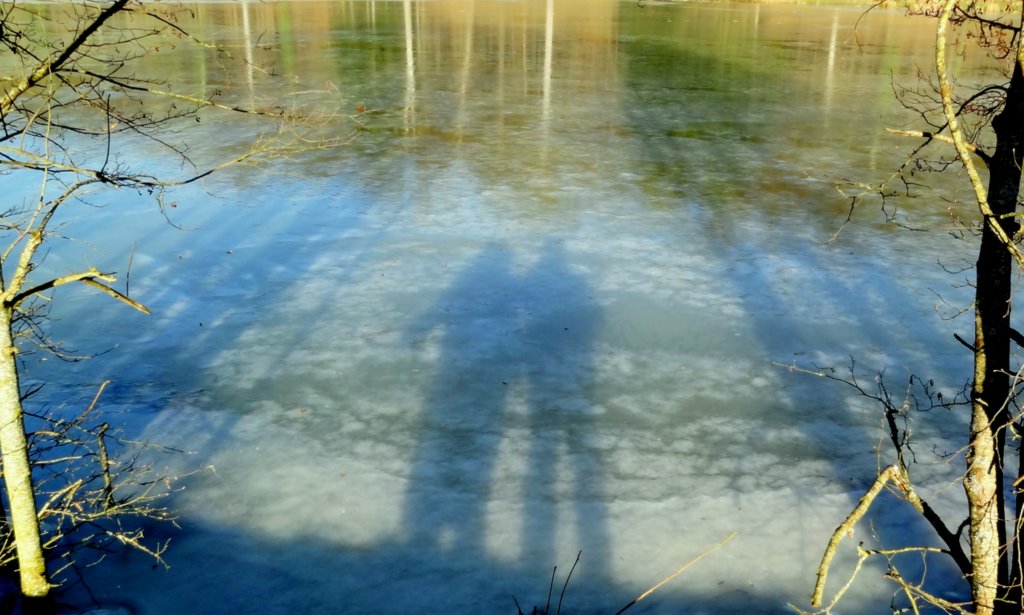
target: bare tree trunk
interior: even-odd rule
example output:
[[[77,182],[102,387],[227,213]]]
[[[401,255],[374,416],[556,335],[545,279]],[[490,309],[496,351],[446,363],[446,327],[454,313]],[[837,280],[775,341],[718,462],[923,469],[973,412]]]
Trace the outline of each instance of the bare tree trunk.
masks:
[[[29,598],[45,598],[50,588],[47,578],[45,561],[41,545],[36,507],[28,453],[16,360],[16,351],[11,335],[11,310],[3,305],[0,309],[0,450],[2,454],[3,476],[9,504],[9,520],[14,533],[22,593]]]
[[[1012,281],[1012,257],[1006,246],[988,224],[984,224],[976,271],[974,380],[972,391],[971,445],[969,450],[966,489],[970,508],[973,575],[976,602],[981,591],[988,597],[978,603],[979,614],[982,604],[990,604],[999,611],[991,600],[1011,587],[1005,512],[1004,476],[1007,430],[1011,421],[1008,408],[1011,393],[1010,374],[1010,324]],[[989,204],[1007,235],[1013,237],[1019,225],[1010,217],[1016,206],[1016,193],[1008,199],[1000,197],[1000,188],[1013,181],[1013,172],[997,162],[1006,139],[1001,139],[990,165]],[[1020,180],[1020,172],[1016,171],[1016,185]]]
[[[976,614],[1020,613],[1019,566],[1010,562],[1019,554],[1007,540],[1005,497],[1006,432],[1014,421],[1008,410],[1013,392],[1010,381],[1011,303],[1014,258],[1024,265],[1024,256],[1015,244],[1019,223],[1015,216],[1020,188],[1024,126],[1020,121],[1024,108],[1024,76],[1021,71],[1024,49],[1018,36],[1012,49],[1015,64],[1003,107],[991,123],[997,143],[993,155],[983,157],[990,171],[987,190],[976,169],[964,135],[959,126],[959,112],[953,104],[952,89],[946,66],[946,43],[947,31],[958,0],[945,0],[936,30],[936,68],[943,109],[951,137],[971,182],[983,217],[982,238],[976,270],[974,369],[970,442],[967,455],[967,471],[964,482],[968,504],[972,573],[970,578]],[[1017,510],[1022,505],[1018,497]]]
[[[966,487],[970,504],[972,552],[975,582],[989,584],[996,578],[999,586],[990,588],[999,594],[995,612],[1021,613],[1019,549],[1020,535],[1016,531],[1012,546],[1008,542],[1005,522],[1004,469],[1010,462],[1006,457],[1006,434],[1012,420],[1008,409],[1012,393],[1010,377],[1011,308],[1013,264],[1011,252],[986,221],[977,265],[975,367],[973,391],[972,439]],[[992,122],[997,142],[995,151],[988,163],[990,177],[987,195],[992,214],[998,221],[1007,236],[1014,237],[1020,228],[1015,215],[1020,187],[1024,137],[1024,76],[1017,61],[1004,108]],[[1024,505],[1024,496],[1018,494],[1015,504],[1018,519]],[[991,559],[998,561],[998,569],[991,570]],[[998,532],[990,533],[994,524]]]
[[[997,140],[997,146],[989,166],[990,174],[988,198],[994,212],[1004,216],[1003,226],[1012,237],[1020,228],[1016,214],[1022,175],[1021,166],[1024,161],[1024,58],[1024,49],[1018,41],[1015,66],[1007,92],[1007,98],[1003,110],[993,120],[993,127]],[[1009,567],[1007,582],[1008,591],[1006,612],[1024,613],[1024,592],[1021,565],[1021,540],[1020,525],[1024,511],[1024,492],[1017,490],[1015,508],[1016,530],[1011,544],[1007,544],[1004,554],[1004,559]],[[1009,344],[1007,343],[1003,378],[1006,386],[1004,405],[1009,406],[1009,396],[1013,395],[1009,375],[1012,371],[1010,365]],[[1007,262],[1005,275],[1007,302],[1011,293],[1012,263]],[[1024,456],[1018,453],[1017,476],[1024,475]],[[1009,302],[1005,307],[1006,332],[1009,336]],[[1005,458],[1001,460],[1005,467],[1013,468]],[[1000,432],[1004,439],[1009,425]],[[1013,417],[1003,417],[1003,421],[1008,423]],[[1011,255],[1004,249],[1007,261]]]
[[[992,374],[987,339],[998,340],[997,336],[988,337],[986,333],[992,333],[991,317],[981,307],[981,276],[979,275],[978,305],[975,317],[976,334],[975,371],[974,375],[970,443],[967,458],[968,467],[964,482],[968,504],[972,574],[970,580],[977,615],[989,615],[994,612],[1000,585],[1005,583],[1001,554],[1005,539],[1005,524],[1002,511],[1002,471],[1001,467],[1002,437],[997,434],[1005,433],[998,428],[1000,409],[1006,397],[996,398],[995,408],[991,410],[989,404],[1000,388],[999,374]],[[1005,253],[1000,245],[995,248]],[[999,345],[994,341],[992,347]]]

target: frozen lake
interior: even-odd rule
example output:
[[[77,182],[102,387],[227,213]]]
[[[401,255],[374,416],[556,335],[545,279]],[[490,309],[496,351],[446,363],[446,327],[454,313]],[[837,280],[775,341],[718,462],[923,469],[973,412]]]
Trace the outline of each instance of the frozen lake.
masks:
[[[972,323],[942,318],[967,297],[941,265],[956,267],[972,247],[943,234],[949,204],[931,198],[901,203],[897,221],[933,232],[905,231],[869,203],[833,243],[850,204],[834,187],[845,179],[877,183],[896,168],[911,143],[884,134],[884,126],[920,128],[893,99],[892,82],[914,84],[916,63],[928,70],[932,24],[889,12],[870,16],[853,32],[859,9],[742,5],[649,5],[592,0],[452,2],[326,2],[201,4],[190,27],[274,72],[228,75],[207,56],[169,53],[165,72],[178,87],[229,91],[270,107],[319,96],[328,84],[350,118],[336,124],[353,142],[263,171],[234,171],[177,194],[173,229],[156,210],[114,195],[105,209],[83,209],[48,267],[91,265],[124,272],[132,246],[131,290],[155,314],[147,318],[83,291],[61,293],[53,333],[81,352],[109,352],[80,364],[33,363],[29,375],[54,382],[45,392],[54,405],[88,399],[103,378],[114,382],[104,399],[108,420],[135,434],[190,452],[155,460],[179,473],[194,470],[171,500],[182,528],[152,528],[151,537],[172,537],[168,572],[137,555],[115,556],[83,573],[100,604],[127,604],[137,613],[511,613],[545,603],[552,566],[558,565],[557,586],[582,550],[562,608],[565,613],[611,613],[733,531],[737,538],[630,610],[634,613],[780,613],[789,601],[805,608],[827,538],[889,458],[878,455],[881,412],[839,385],[779,368],[772,363],[847,365],[852,355],[867,376],[885,368],[899,391],[912,371],[955,391],[969,376],[970,358],[951,334],[969,335]],[[915,427],[925,494],[941,507],[960,498],[955,469],[931,450],[954,450],[964,417],[936,411]],[[908,506],[891,497],[860,541],[890,545],[932,539]],[[847,612],[886,613],[893,590],[872,566],[848,597]],[[212,158],[253,137],[252,122],[196,126]],[[934,566],[928,580],[962,593],[950,571]]]

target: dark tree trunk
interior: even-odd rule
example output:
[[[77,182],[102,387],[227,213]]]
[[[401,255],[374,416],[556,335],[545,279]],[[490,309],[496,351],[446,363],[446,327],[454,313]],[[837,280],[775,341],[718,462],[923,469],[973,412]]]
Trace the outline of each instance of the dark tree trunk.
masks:
[[[986,381],[982,398],[993,418],[992,426],[998,449],[998,466],[1012,469],[1005,447],[1007,431],[1013,418],[1010,414],[1011,380],[1009,375],[1015,372],[1010,363],[1010,317],[1013,271],[1011,253],[1004,247],[1000,247],[986,226],[978,262],[976,295],[978,319],[985,331],[985,345],[977,350],[986,354]],[[1010,82],[1004,107],[993,121],[997,142],[996,149],[989,163],[988,201],[994,215],[998,217],[1008,236],[1015,237],[1020,227],[1016,215],[1021,179],[1021,165],[1024,160],[1024,74],[1019,56]],[[1024,612],[1021,584],[1021,536],[1019,531],[1014,531],[1013,541],[1004,552],[1000,580],[1007,589],[1005,608],[999,607],[998,612],[1018,614]],[[1024,511],[1024,493],[1017,491],[1014,505],[1018,524]],[[1016,476],[1024,475],[1024,456],[1018,455]],[[1004,489],[999,490],[1000,511],[1004,511],[1003,500]],[[1000,480],[999,485],[1005,487],[1004,481]]]

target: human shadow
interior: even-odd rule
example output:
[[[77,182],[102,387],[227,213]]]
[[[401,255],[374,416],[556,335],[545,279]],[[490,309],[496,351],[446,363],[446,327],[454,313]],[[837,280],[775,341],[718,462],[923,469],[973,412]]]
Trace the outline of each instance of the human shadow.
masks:
[[[460,562],[499,563],[518,575],[534,570],[544,576],[553,564],[568,566],[579,550],[584,553],[572,583],[601,588],[609,552],[602,463],[591,396],[594,384],[592,350],[601,313],[593,302],[586,281],[570,267],[562,244],[548,239],[532,267],[520,274],[512,248],[498,242],[486,246],[428,310],[409,329],[408,339],[437,366],[422,412],[404,507],[404,528],[409,545],[421,553],[433,553],[448,561],[445,567],[462,568]]]

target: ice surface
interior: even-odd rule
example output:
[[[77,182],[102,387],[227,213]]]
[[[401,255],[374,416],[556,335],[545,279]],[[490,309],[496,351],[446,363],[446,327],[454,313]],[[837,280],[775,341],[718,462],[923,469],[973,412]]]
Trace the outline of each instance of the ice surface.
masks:
[[[622,37],[565,39],[546,87],[537,56],[506,50],[508,67],[494,75],[495,39],[481,35],[468,91],[448,83],[463,59],[425,52],[442,48],[448,30],[422,26],[413,115],[401,106],[407,76],[404,51],[378,66],[343,35],[330,41],[352,70],[334,77],[345,94],[383,111],[350,147],[291,165],[291,174],[226,175],[176,195],[175,230],[125,197],[74,219],[77,241],[48,266],[82,261],[121,271],[134,244],[131,292],[154,310],[153,318],[132,314],[83,293],[63,293],[55,311],[55,334],[84,351],[114,350],[80,365],[32,365],[32,376],[56,383],[46,392],[56,404],[89,397],[93,383],[112,378],[104,410],[130,432],[190,453],[156,458],[173,472],[192,472],[171,499],[182,528],[150,528],[151,537],[174,537],[167,572],[134,555],[116,555],[84,574],[101,603],[125,603],[138,613],[514,612],[513,595],[524,608],[543,606],[553,565],[557,588],[581,551],[564,612],[612,612],[732,531],[738,537],[640,605],[634,613],[775,613],[806,602],[828,536],[870,482],[879,464],[880,413],[845,387],[776,365],[847,365],[853,355],[868,375],[886,368],[899,391],[911,370],[956,389],[964,378],[965,361],[934,306],[933,287],[954,303],[964,298],[934,261],[966,254],[967,246],[873,224],[873,212],[826,245],[846,213],[829,182],[900,161],[897,153],[872,150],[870,163],[836,145],[869,131],[855,121],[879,122],[871,110],[823,108],[814,92],[830,74],[817,63],[809,76],[789,70],[809,58],[786,47],[771,79],[749,51],[718,61],[697,53],[679,35],[662,35],[623,3]],[[882,545],[933,540],[906,504],[891,498],[856,539]],[[888,92],[888,71],[849,59],[863,51],[841,46],[837,53],[848,73],[836,91]],[[891,592],[875,565],[847,597],[849,612],[885,612]],[[400,3],[376,3],[380,30],[364,35],[386,47],[402,36]],[[927,494],[946,507],[960,491],[941,479],[942,460],[922,455]],[[319,83],[333,66],[313,41],[298,79]],[[963,418],[946,413],[917,433],[941,443],[956,434]],[[737,8],[724,23],[786,23],[773,9]],[[823,37],[854,13],[800,9]],[[782,25],[748,41],[755,49],[794,35]],[[952,591],[961,591],[949,569],[935,563],[927,574]],[[815,134],[820,117],[857,135]],[[673,72],[644,66],[667,56],[688,70]],[[723,19],[704,6],[687,15],[694,20]],[[418,4],[428,25],[444,11]],[[551,87],[550,109],[543,109],[542,88]],[[764,90],[729,89],[757,81]]]

